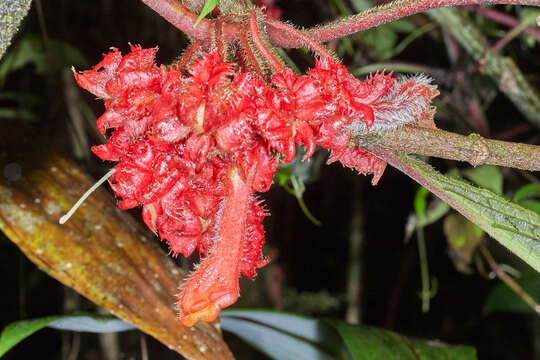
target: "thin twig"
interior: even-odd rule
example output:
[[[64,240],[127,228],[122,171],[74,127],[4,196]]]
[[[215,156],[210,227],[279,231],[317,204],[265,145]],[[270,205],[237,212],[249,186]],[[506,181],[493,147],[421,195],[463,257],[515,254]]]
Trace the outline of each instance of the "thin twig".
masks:
[[[507,44],[513,39],[518,36],[528,28],[528,23],[534,23],[534,16],[529,18],[525,18],[522,22],[517,24],[502,38],[494,45],[492,46],[491,50],[494,52],[498,52]]]
[[[362,133],[353,134],[352,143],[359,146],[364,147],[369,144],[377,145],[382,148],[405,152],[411,154],[423,155],[468,162],[475,166],[486,164],[496,165],[533,171],[540,171],[540,146],[488,139],[476,134],[465,136],[438,129],[412,126],[404,126],[400,128],[384,132]]]
[[[518,26],[521,22],[520,20],[512,16],[493,9],[487,8],[480,6],[468,6],[467,10],[473,11],[479,14],[500,24],[512,27]],[[529,26],[523,31],[528,35],[532,36],[536,41],[540,42],[540,30],[536,29],[533,26]]]
[[[526,303],[538,314],[540,314],[540,306],[519,284],[510,276],[504,271],[502,267],[498,265],[485,245],[481,245],[480,249],[483,255],[493,271],[501,281],[502,281],[509,287]]]

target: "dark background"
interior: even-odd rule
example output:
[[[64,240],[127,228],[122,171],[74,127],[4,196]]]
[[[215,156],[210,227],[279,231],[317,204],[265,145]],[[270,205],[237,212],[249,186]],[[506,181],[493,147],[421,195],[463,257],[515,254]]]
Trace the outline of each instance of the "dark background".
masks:
[[[498,281],[490,281],[476,273],[464,274],[457,271],[447,253],[447,245],[440,221],[425,230],[431,274],[438,279],[438,292],[431,302],[430,312],[423,315],[418,294],[421,288],[420,273],[415,237],[405,244],[404,231],[418,185],[395,169],[388,168],[377,187],[370,186],[370,179],[357,175],[340,165],[320,166],[313,160],[312,170],[317,174],[309,179],[304,199],[310,210],[324,225],[319,228],[312,224],[301,211],[295,198],[276,185],[263,196],[272,215],[265,220],[267,235],[266,253],[273,258],[272,264],[261,271],[257,282],[244,281],[239,306],[275,308],[322,317],[343,317],[346,309],[346,285],[350,228],[354,206],[361,208],[357,215],[363,224],[361,296],[359,300],[362,324],[387,328],[408,335],[477,347],[480,359],[534,359],[539,352],[540,323],[534,316],[511,313],[499,313],[484,315],[482,311],[486,297]],[[186,37],[137,0],[57,0],[41,2],[44,22],[40,25],[35,3],[9,51],[13,51],[21,39],[33,33],[41,40],[45,29],[48,37],[70,45],[81,53],[87,68],[98,62],[109,47],[114,46],[126,52],[130,42],[145,47],[159,46],[158,63],[171,63],[188,43]],[[17,320],[59,314],[74,306],[78,309],[96,311],[94,306],[36,268],[4,235],[0,233],[0,273],[3,281],[0,302],[0,327]],[[78,140],[70,130],[70,118],[61,94],[63,63],[53,62],[42,75],[31,64],[9,73],[3,80],[0,89],[34,94],[39,101],[27,109],[36,116],[28,120],[22,116],[0,121],[20,122],[24,126],[37,130],[48,142],[85,166],[96,178],[105,172],[106,166],[87,151],[78,154],[74,149]],[[439,127],[463,133],[475,132],[475,127],[465,121],[459,111],[459,96],[467,96],[462,87],[485,85],[488,90],[494,88],[490,80],[478,74],[475,63],[462,50],[462,58],[457,64],[449,61],[442,34],[439,28],[416,40],[394,59],[428,66],[440,70],[441,98],[437,122]],[[30,337],[7,354],[6,359],[65,359],[79,340],[78,359],[103,359],[105,345],[98,335],[63,333],[57,330],[45,329]],[[540,143],[538,133],[503,95],[492,90],[493,96],[483,104],[492,137],[504,137],[509,130],[523,129],[508,140]],[[283,18],[302,26],[310,26],[336,17],[338,12],[325,1],[290,0],[280,2]],[[503,51],[512,56],[534,84],[538,85],[540,65],[538,46],[527,48],[519,38],[512,41]],[[141,359],[141,334],[133,331],[120,334],[118,347],[121,359]],[[355,54],[344,54],[344,64],[352,69],[376,61],[360,38],[352,38]],[[506,195],[528,182],[539,180],[512,170],[504,170]],[[150,359],[176,359],[177,355],[146,335]],[[237,358],[262,358],[232,336],[226,335]],[[102,104],[82,90],[79,95],[97,117],[103,110]],[[488,244],[498,261],[515,263],[508,253],[490,240]],[[313,64],[306,55],[294,50],[287,52],[303,70]],[[460,165],[450,161],[432,159],[431,164],[443,172]],[[90,145],[100,141],[90,124],[85,124],[85,135]],[[0,107],[16,106],[13,100],[0,100]],[[326,154],[320,150],[315,159],[324,164]],[[421,24],[428,19],[419,15],[410,21]],[[487,23],[485,28],[499,30],[497,25]],[[460,80],[460,74],[467,78],[467,84]],[[134,216],[140,218],[139,211],[133,211]]]

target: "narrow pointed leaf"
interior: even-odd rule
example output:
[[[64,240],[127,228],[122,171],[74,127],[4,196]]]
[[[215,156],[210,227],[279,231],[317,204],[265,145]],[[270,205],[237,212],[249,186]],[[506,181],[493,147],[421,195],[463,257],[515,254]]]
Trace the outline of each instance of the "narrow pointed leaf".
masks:
[[[48,327],[60,330],[64,330],[84,332],[107,333],[124,331],[136,329],[132,324],[110,317],[95,316],[90,314],[77,313],[77,314],[57,316],[50,316],[41,318],[17,321],[6,326],[2,331],[0,335],[0,357],[20,342],[31,335],[45,327]]]
[[[202,10],[198,18],[195,23],[195,26],[203,19],[214,10],[214,8],[218,5],[219,1],[220,0],[206,0],[206,1]]]
[[[535,269],[540,272],[540,216],[532,211],[524,208],[503,198],[488,190],[476,187],[461,180],[447,177],[439,173],[423,162],[410,156],[389,151],[374,146],[369,149],[393,166],[402,171],[432,192],[486,232],[501,244]]]
[[[18,321],[10,324],[5,327],[0,335],[0,357],[4,356],[3,355],[17,344],[29,336],[38,331],[59,318],[59,316],[52,316],[36,319]]]

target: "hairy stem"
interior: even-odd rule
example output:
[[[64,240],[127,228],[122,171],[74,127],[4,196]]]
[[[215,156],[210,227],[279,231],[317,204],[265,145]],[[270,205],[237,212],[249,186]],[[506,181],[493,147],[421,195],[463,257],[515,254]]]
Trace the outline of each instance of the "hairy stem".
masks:
[[[430,9],[448,6],[463,5],[494,4],[509,4],[538,6],[538,0],[404,0],[398,0],[382,6],[372,8],[359,14],[342,18],[324,25],[301,32],[314,41],[323,42],[338,38],[388,22]],[[213,33],[214,21],[207,19],[202,19],[196,27],[195,25],[198,15],[176,0],[140,0],[180,30],[197,39],[204,40],[209,39]],[[267,30],[270,40],[273,45],[286,48],[300,47],[304,45],[304,40],[284,29],[288,25],[275,21],[270,21]],[[238,34],[242,32],[242,25],[233,23],[228,23],[223,26],[223,36],[226,41],[234,41],[238,38]]]
[[[381,6],[369,9],[359,14],[339,19],[321,26],[309,29],[303,32],[317,42],[324,42],[342,37],[348,35],[385,23],[412,15],[429,9],[449,6],[464,5],[491,4],[507,4],[539,6],[538,0],[428,0],[397,0]],[[282,47],[299,47],[303,45],[302,41],[279,29],[270,24],[268,32],[273,44]]]
[[[274,28],[285,32],[291,36],[295,37],[321,56],[322,57],[331,58],[331,56],[326,49],[311,38],[295,28],[294,27],[279,21],[271,19],[267,19],[268,25]]]
[[[356,145],[363,147],[373,144],[381,148],[409,153],[469,162],[474,166],[489,164],[522,169],[532,171],[540,171],[540,146],[489,139],[484,138],[477,134],[472,134],[465,136],[437,129],[413,126],[404,126],[400,128],[388,131],[359,134],[352,134],[352,142]]]
[[[249,17],[249,27],[253,42],[257,49],[270,65],[274,71],[279,72],[283,72],[285,69],[278,59],[273,56],[270,51],[266,46],[260,36],[258,28],[257,20],[257,16],[255,11],[251,11]]]

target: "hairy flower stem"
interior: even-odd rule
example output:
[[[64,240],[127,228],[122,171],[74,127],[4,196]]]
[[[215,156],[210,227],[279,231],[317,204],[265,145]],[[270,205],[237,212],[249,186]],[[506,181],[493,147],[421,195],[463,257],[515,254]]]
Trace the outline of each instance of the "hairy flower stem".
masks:
[[[182,286],[178,304],[179,310],[179,318],[185,326],[192,326],[198,321],[214,321],[222,309],[231,305],[238,299],[239,293],[240,260],[245,233],[248,208],[252,192],[252,184],[254,173],[248,175],[247,179],[243,178],[237,169],[232,169],[228,177],[229,185],[229,193],[222,202],[217,228],[215,242],[207,257],[203,260],[198,268]]]
[[[189,63],[193,56],[201,46],[203,41],[197,40],[190,45],[176,64],[179,69],[182,69]]]
[[[255,45],[259,51],[270,65],[276,72],[283,72],[285,69],[278,59],[274,57],[264,43],[260,36],[258,29],[257,20],[257,16],[255,11],[251,11],[249,18],[249,27],[252,38]]]
[[[241,32],[240,35],[241,44],[242,52],[245,57],[244,61],[251,71],[257,74],[262,78],[264,78],[263,72],[256,57],[251,48],[249,41],[245,32]]]
[[[489,139],[484,138],[477,134],[472,134],[465,136],[437,129],[413,126],[407,126],[383,132],[377,132],[361,134],[357,133],[352,133],[352,143],[363,148],[369,145],[375,145],[381,148],[404,152],[406,153],[423,155],[468,162],[475,166],[489,164],[533,171],[540,171],[540,146]]]
[[[267,21],[269,25],[275,28],[285,32],[301,41],[306,45],[323,57],[331,58],[331,56],[326,49],[311,38],[295,28],[294,27],[277,20],[269,19]]]
[[[321,26],[305,30],[304,34],[318,42],[324,42],[355,33],[359,31],[374,27],[378,25],[402,18],[430,9],[450,6],[488,4],[506,4],[539,6],[538,0],[439,0],[435,1],[431,0],[397,0],[381,6],[369,9],[359,14],[339,19]],[[271,25],[268,30],[269,35],[272,42],[275,46],[284,47],[299,47],[303,45],[301,41],[269,23]]]

